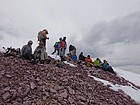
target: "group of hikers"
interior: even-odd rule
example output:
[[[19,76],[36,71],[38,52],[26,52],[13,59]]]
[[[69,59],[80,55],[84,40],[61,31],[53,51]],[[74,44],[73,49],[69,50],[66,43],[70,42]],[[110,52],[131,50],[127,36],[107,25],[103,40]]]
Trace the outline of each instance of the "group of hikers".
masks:
[[[61,60],[61,62],[66,61],[72,61],[78,64],[84,64],[88,67],[93,67],[100,68],[106,71],[108,71],[114,74],[115,74],[114,70],[113,69],[106,60],[103,60],[103,62],[98,58],[96,58],[93,62],[89,54],[87,57],[83,55],[83,52],[80,53],[79,57],[77,57],[76,52],[76,47],[72,45],[69,46],[69,52],[66,57],[65,54],[67,47],[66,37],[61,38],[60,36],[59,41],[55,42],[55,43],[53,47],[54,47],[54,52],[53,50],[52,55],[56,53],[56,55],[60,56]],[[29,40],[27,44],[23,46],[20,52],[20,57],[24,59],[29,60],[31,62],[39,63],[38,62],[45,64],[43,63],[49,63],[50,61],[50,59],[48,59],[48,55],[46,51],[46,40],[49,40],[49,37],[46,35],[50,34],[48,32],[48,30],[44,29],[44,30],[39,32],[37,36],[37,37],[39,44],[36,48],[33,54],[32,51],[32,47],[33,41]]]
[[[44,30],[39,32],[37,37],[39,42],[39,44],[36,48],[33,54],[32,53],[32,47],[33,41],[29,40],[27,44],[22,47],[20,55],[21,57],[32,62],[38,63],[36,62],[45,63],[49,63],[48,55],[46,51],[46,40],[49,40],[49,37],[47,35],[48,33],[49,35],[48,30],[44,29]],[[63,39],[61,38],[59,38],[59,41],[55,43],[54,48],[54,52],[51,54],[54,54],[57,50],[57,55],[59,55],[61,59],[61,61],[65,61],[65,56],[64,58],[66,49],[67,48],[66,37],[63,37]]]
[[[83,52],[81,52],[79,56],[79,60],[84,62],[86,66],[90,67],[94,67],[105,70],[106,71],[108,71],[114,74],[116,74],[114,70],[113,69],[106,60],[103,60],[103,62],[98,58],[96,58],[93,62],[92,59],[91,60],[90,56],[89,54],[86,58],[83,54]]]
[[[40,63],[44,63],[47,62],[48,58],[48,56],[46,50],[46,39],[50,40],[49,39],[49,37],[47,37],[48,32],[45,28],[44,30],[39,32],[38,34],[38,38],[39,44],[36,48],[33,54],[32,53],[32,47],[33,41],[29,40],[27,44],[28,45],[24,45],[21,50],[20,54],[21,58],[23,58],[32,62],[36,62],[40,61]]]

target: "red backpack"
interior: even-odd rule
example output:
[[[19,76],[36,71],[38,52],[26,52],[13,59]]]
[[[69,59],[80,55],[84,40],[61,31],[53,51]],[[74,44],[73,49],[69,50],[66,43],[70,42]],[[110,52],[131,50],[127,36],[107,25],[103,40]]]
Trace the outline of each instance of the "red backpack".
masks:
[[[61,41],[61,48],[65,48],[65,42],[63,41]]]

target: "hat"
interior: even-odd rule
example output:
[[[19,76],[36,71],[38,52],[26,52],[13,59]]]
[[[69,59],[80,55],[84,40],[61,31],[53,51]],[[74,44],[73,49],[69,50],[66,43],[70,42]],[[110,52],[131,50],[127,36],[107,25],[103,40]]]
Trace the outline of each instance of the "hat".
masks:
[[[63,37],[63,39],[66,39],[66,37]]]
[[[29,44],[33,44],[33,41],[29,40],[28,43]]]
[[[59,40],[61,41],[62,39],[60,36]]]
[[[46,32],[46,34],[49,34],[47,29],[42,30]]]

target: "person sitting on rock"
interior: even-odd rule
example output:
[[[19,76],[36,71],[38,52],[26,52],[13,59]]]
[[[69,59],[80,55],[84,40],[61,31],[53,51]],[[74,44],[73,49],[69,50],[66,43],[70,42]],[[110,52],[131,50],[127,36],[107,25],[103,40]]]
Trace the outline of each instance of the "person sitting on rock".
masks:
[[[70,45],[69,48],[69,53],[72,55],[76,55],[76,47],[72,45]]]
[[[76,48],[75,46],[71,45],[69,47],[69,55],[71,56],[69,56],[72,61],[76,62],[77,61]]]
[[[76,62],[77,60],[77,56],[76,55],[72,55],[71,57],[72,61]]]
[[[48,60],[48,56],[43,43],[41,42],[40,41],[39,46],[37,46],[34,52],[34,56],[37,62],[39,59],[40,63],[46,63],[44,62]]]
[[[86,66],[91,67],[93,66],[93,62],[91,58],[90,59],[90,55],[89,55],[85,58],[85,62]]]
[[[106,60],[103,60],[102,67],[103,70],[111,72],[111,73],[116,74],[114,70],[113,69]]]
[[[97,57],[95,61],[94,59],[94,67],[99,68],[101,68],[101,63],[102,63],[100,59],[98,58]]]
[[[86,58],[83,54],[83,52],[81,52],[79,56],[79,60],[81,61],[85,61],[85,57]]]
[[[27,45],[24,45],[21,50],[20,56],[22,57],[20,58],[23,58],[27,60],[33,60],[34,58],[34,57],[32,53],[32,47],[31,47],[33,43],[33,41],[29,40]]]

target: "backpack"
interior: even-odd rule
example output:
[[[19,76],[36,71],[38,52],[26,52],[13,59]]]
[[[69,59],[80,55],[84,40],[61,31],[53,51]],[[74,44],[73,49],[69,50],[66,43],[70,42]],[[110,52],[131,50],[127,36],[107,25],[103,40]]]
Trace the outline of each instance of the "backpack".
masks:
[[[38,31],[38,36],[37,37],[39,42],[41,39],[45,39],[44,38],[42,34],[42,31],[41,31],[39,33]]]
[[[54,45],[54,47],[58,49],[61,48],[61,43],[60,42],[56,42]]]
[[[74,55],[70,58],[74,61],[77,61],[77,57],[78,56]]]
[[[63,41],[61,41],[61,48],[65,48],[65,42]]]
[[[55,48],[58,48],[58,43],[57,41],[54,45]]]
[[[58,42],[57,44],[57,48],[60,49],[61,47],[61,42]]]

